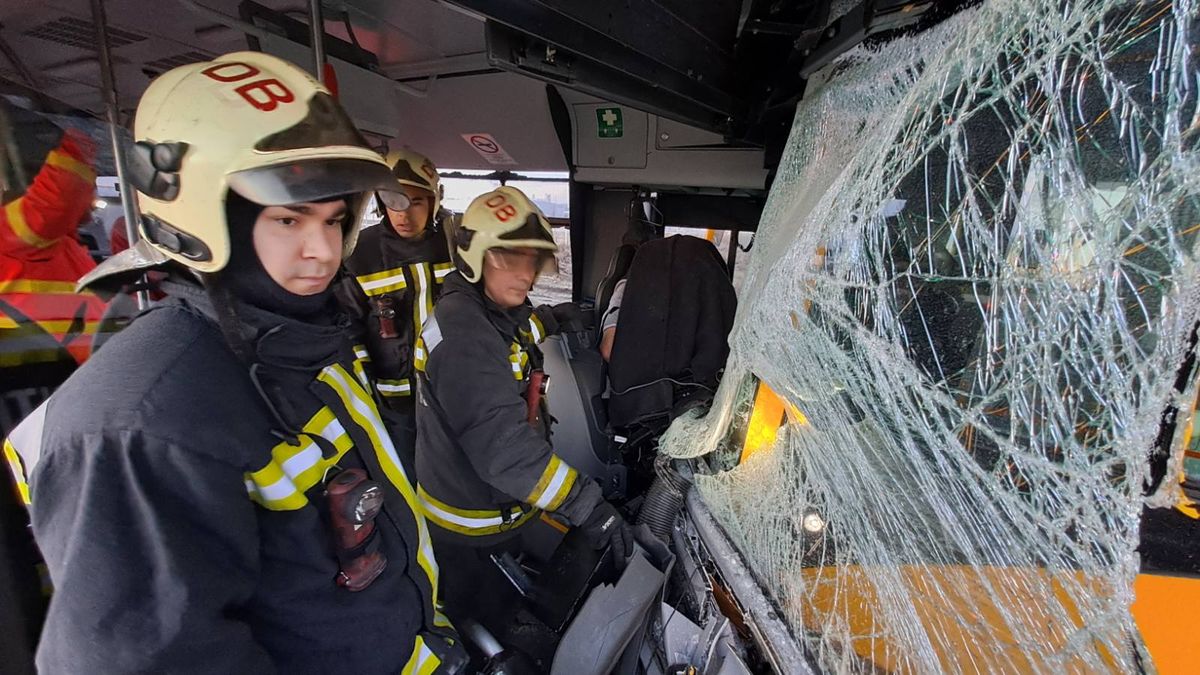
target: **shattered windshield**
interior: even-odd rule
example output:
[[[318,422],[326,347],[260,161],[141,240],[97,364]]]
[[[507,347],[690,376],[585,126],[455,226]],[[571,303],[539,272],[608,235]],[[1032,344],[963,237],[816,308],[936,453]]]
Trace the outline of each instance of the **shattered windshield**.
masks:
[[[1131,612],[1142,506],[1170,507],[1181,499],[1179,481],[1152,475],[1150,465],[1165,408],[1191,411],[1197,385],[1175,386],[1200,309],[1197,234],[1200,229],[1200,131],[1194,2],[985,1],[920,34],[852,52],[813,77],[801,105],[757,235],[722,387],[708,416],[678,420],[662,440],[666,453],[699,458],[712,474],[697,477],[697,487],[819,666],[830,671],[1136,671],[1145,658]],[[1166,475],[1179,476],[1182,459],[1171,459]]]

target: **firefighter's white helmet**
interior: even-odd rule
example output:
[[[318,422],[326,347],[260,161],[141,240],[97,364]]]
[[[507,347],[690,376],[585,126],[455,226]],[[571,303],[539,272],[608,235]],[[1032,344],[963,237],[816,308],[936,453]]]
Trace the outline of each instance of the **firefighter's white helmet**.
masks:
[[[430,222],[426,225],[432,225],[438,213],[443,195],[443,191],[436,165],[426,156],[407,148],[390,152],[385,160],[392,168],[393,177],[397,183],[419,188],[431,193],[434,197],[429,210]],[[386,207],[389,200],[380,198]],[[380,194],[384,195],[387,191],[380,190]]]
[[[240,52],[170,70],[152,82],[141,99],[135,119],[135,146],[130,158],[130,177],[138,192],[141,237],[161,254],[205,274],[223,269],[230,256],[225,204],[229,189],[262,206],[294,204],[348,195],[348,207],[356,218],[345,235],[343,257],[353,250],[364,215],[364,205],[374,191],[396,183],[384,159],[371,148],[330,93],[302,69],[282,59],[256,52]]]
[[[531,248],[546,252],[541,258],[540,269],[544,272],[558,271],[554,254],[557,250],[550,224],[541,211],[523,192],[511,186],[503,186],[475,198],[466,209],[454,232],[455,263],[458,270],[469,282],[478,282],[482,276],[484,254],[491,249]]]

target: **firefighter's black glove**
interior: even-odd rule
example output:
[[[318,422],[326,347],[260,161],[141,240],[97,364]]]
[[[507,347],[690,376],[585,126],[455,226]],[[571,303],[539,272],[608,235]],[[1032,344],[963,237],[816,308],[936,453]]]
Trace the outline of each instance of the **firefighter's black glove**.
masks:
[[[588,328],[588,319],[591,313],[583,311],[576,303],[570,302],[553,305],[541,305],[534,310],[546,331],[547,335],[555,335],[582,332]]]
[[[592,316],[591,312],[584,311],[575,302],[567,302],[552,306],[551,310],[559,326],[559,333],[574,332],[581,332],[590,327],[588,319]]]
[[[595,550],[599,550],[610,544],[618,567],[623,568],[629,555],[633,553],[634,541],[632,529],[610,503],[602,501],[579,527]]]

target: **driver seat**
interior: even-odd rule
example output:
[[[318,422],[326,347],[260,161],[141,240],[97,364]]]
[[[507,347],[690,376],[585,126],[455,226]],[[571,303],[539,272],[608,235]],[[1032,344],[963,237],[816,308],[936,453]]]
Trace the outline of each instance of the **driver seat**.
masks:
[[[594,325],[597,331],[596,340],[598,344],[601,323],[608,306],[617,283],[626,276],[637,251],[637,245],[626,243],[618,247],[611,258],[608,268],[604,276],[596,288],[594,309],[595,315]]]

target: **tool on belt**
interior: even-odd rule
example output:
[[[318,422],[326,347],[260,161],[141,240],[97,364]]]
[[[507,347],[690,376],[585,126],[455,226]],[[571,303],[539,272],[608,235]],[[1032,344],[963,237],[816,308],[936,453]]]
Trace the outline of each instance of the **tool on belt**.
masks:
[[[541,369],[534,369],[530,373],[525,397],[528,408],[528,423],[536,427],[542,414],[542,402],[547,393],[550,379],[548,375]]]
[[[384,499],[383,489],[377,482],[370,480],[363,469],[346,469],[327,482],[326,493],[330,517],[335,536],[336,552],[340,567],[336,580],[337,584],[351,591],[362,591],[377,578],[387,565],[387,558],[379,549],[379,538],[375,520],[383,505]]]
[[[387,339],[399,337],[395,322],[396,312],[394,306],[394,299],[390,296],[385,295],[375,298],[374,302],[375,308],[373,313],[379,319],[379,334],[381,338]]]

